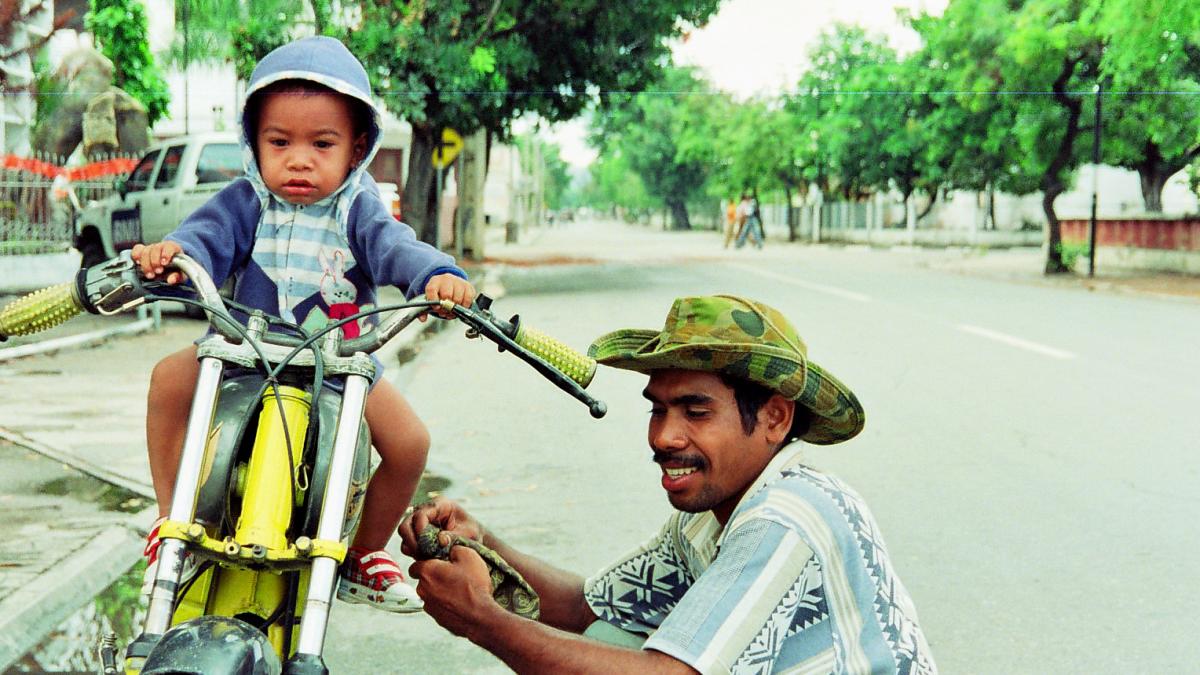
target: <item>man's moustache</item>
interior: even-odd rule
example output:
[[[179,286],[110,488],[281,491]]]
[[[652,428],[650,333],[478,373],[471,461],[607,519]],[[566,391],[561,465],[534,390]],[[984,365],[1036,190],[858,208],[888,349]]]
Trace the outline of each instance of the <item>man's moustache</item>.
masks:
[[[670,462],[674,467],[685,468],[693,468],[702,469],[706,467],[706,462],[703,457],[695,455],[680,455],[667,452],[661,452],[655,451],[652,457],[652,461],[658,464],[662,465]]]

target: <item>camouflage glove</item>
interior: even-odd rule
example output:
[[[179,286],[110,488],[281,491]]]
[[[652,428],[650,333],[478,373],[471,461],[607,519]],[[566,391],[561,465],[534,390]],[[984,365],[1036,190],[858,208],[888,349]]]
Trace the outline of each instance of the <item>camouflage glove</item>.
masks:
[[[536,592],[521,575],[498,554],[480,543],[451,533],[452,542],[448,545],[443,547],[439,540],[440,528],[429,523],[417,537],[418,551],[421,558],[449,560],[449,551],[453,546],[460,545],[476,551],[483,559],[489,569],[493,590],[493,598],[501,607],[522,617],[537,621],[540,615],[540,602]]]

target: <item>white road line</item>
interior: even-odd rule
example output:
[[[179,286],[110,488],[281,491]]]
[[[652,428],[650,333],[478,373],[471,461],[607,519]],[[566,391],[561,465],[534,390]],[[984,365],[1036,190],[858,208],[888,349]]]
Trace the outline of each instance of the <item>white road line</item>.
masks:
[[[868,302],[872,300],[869,296],[855,292],[831,286],[804,281],[791,276],[777,273],[740,263],[726,263],[726,265],[793,285],[859,302]]]
[[[961,324],[957,327],[963,331],[991,339],[1003,343],[1059,359],[1071,359],[1076,358],[1076,354],[1051,347],[1006,334],[967,324]]]

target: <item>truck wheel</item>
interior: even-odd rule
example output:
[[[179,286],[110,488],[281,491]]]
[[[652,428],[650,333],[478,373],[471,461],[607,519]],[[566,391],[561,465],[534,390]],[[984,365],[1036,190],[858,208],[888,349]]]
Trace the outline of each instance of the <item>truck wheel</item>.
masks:
[[[105,262],[107,258],[102,244],[97,236],[93,234],[89,236],[85,236],[78,245],[78,249],[82,255],[80,267],[82,268],[90,267]]]

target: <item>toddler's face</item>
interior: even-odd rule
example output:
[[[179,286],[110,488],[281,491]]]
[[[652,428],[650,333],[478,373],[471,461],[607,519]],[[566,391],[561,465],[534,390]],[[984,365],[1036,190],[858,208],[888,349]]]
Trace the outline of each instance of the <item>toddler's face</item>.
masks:
[[[279,92],[267,94],[260,107],[256,144],[259,170],[268,189],[281,198],[295,205],[307,205],[323,199],[340,186],[356,163],[366,155],[366,134],[354,135],[351,104],[341,96],[333,93]]]

